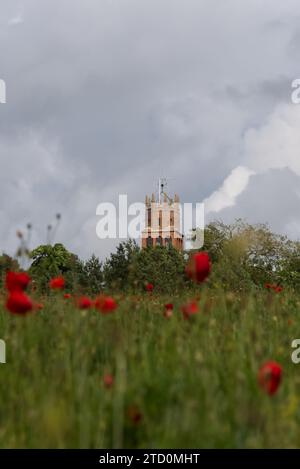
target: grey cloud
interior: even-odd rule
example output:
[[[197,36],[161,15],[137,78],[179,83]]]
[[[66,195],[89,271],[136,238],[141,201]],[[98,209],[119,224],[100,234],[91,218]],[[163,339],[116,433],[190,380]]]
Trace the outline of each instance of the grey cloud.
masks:
[[[62,212],[63,216],[59,239],[81,255],[87,256],[94,251],[103,258],[111,247],[111,243],[99,242],[95,233],[97,204],[102,201],[115,201],[118,193],[127,192],[130,199],[143,201],[145,192],[152,192],[160,175],[170,176],[170,190],[178,192],[184,201],[201,201],[218,188],[234,167],[244,164],[242,152],[245,134],[249,128],[261,126],[277,105],[289,97],[289,77],[297,77],[297,51],[290,45],[299,25],[295,12],[300,9],[297,0],[264,2],[251,0],[243,2],[229,1],[169,0],[162,1],[62,0],[27,1],[3,0],[1,7],[0,32],[0,77],[7,81],[8,103],[0,108],[0,150],[1,170],[0,205],[1,223],[0,232],[1,248],[12,252],[16,244],[14,234],[16,228],[31,220],[37,229],[33,242],[42,242],[46,226],[56,212]],[[23,19],[11,26],[12,19],[19,17]]]

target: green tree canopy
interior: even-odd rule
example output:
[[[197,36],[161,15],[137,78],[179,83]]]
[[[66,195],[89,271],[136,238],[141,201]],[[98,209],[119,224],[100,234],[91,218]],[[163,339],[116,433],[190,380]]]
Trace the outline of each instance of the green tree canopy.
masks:
[[[20,267],[18,261],[10,256],[4,253],[0,256],[0,287],[2,287],[4,283],[6,274],[7,271],[12,270],[10,271],[15,271],[19,270]]]
[[[185,270],[185,261],[183,253],[177,250],[171,246],[167,248],[159,246],[157,247],[151,247],[141,250],[134,256],[132,266],[130,272],[130,284],[135,287],[144,288],[146,283],[153,283],[156,292],[157,291],[170,293],[183,287],[186,280],[184,272]]]
[[[93,294],[97,294],[102,290],[103,286],[103,275],[102,264],[98,258],[94,254],[83,264],[82,281],[83,285],[88,293]]]
[[[54,245],[42,245],[31,251],[30,258],[33,260],[29,270],[30,274],[40,287],[45,288],[48,284],[50,278],[60,275],[64,275],[69,282],[69,286],[72,287],[74,280],[74,275],[77,270],[81,270],[81,263],[78,259],[78,257],[71,253],[61,244],[58,243]],[[69,278],[66,277],[69,272]]]
[[[129,276],[134,256],[139,252],[139,248],[134,240],[129,240],[119,244],[116,253],[112,253],[106,261],[104,265],[104,275],[105,283],[107,287],[120,289],[125,289],[129,287]]]

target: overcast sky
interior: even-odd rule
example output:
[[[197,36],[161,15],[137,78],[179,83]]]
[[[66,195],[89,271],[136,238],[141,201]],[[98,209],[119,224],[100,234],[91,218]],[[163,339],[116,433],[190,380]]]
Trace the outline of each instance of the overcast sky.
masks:
[[[291,103],[292,81],[300,76],[300,0],[1,0],[0,17],[0,78],[5,80],[7,88],[7,104],[0,104],[0,249],[13,254],[17,246],[15,231],[30,222],[34,225],[32,245],[46,242],[46,226],[52,222],[57,212],[62,213],[62,221],[56,239],[84,258],[94,253],[104,258],[115,243],[98,240],[96,233],[96,207],[101,202],[114,202],[119,193],[127,193],[130,201],[144,201],[144,194],[154,192],[159,175],[170,177],[169,190],[180,194],[182,202],[206,202],[206,219],[224,219],[227,223],[240,216],[252,222],[268,222],[274,230],[296,238],[300,236],[300,106]]]

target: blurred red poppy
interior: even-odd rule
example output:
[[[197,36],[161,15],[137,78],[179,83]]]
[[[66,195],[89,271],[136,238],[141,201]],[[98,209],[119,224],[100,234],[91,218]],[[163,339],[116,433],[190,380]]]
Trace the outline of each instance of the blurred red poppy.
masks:
[[[57,276],[59,277],[52,278],[49,283],[50,288],[53,289],[63,289],[65,285],[65,281],[63,277],[61,276]]]
[[[96,309],[98,309],[101,313],[106,314],[107,314],[114,311],[117,307],[117,303],[116,302],[112,297],[108,296],[101,296],[96,299],[95,304]]]
[[[107,388],[111,388],[113,386],[114,382],[114,377],[110,374],[105,374],[103,378],[103,382],[105,387]]]
[[[127,411],[129,419],[130,419],[132,423],[137,424],[139,424],[141,421],[143,417],[143,415],[139,408],[135,406],[130,406]]]
[[[70,293],[66,293],[63,295],[64,299],[70,299],[71,298],[71,294]]]
[[[77,305],[79,309],[88,309],[92,307],[93,303],[91,299],[85,296],[81,296],[77,301]]]
[[[22,291],[26,289],[30,281],[31,280],[29,275],[25,272],[16,272],[9,271],[6,275],[6,289],[11,292],[15,290],[19,290]]]
[[[211,262],[209,256],[207,252],[199,252],[192,255],[186,267],[186,274],[193,280],[198,283],[204,282],[209,275],[211,270]]]
[[[153,291],[154,287],[155,286],[151,283],[147,283],[145,287],[147,292],[151,292],[150,293]]]
[[[265,286],[266,289],[276,291],[274,292],[279,293],[283,291],[283,287],[275,284],[266,283]]]
[[[281,382],[282,376],[282,367],[277,362],[273,361],[267,361],[260,369],[258,375],[258,381],[260,386],[267,394],[272,395],[276,393]]]
[[[33,304],[31,300],[23,291],[19,290],[15,290],[11,292],[10,293],[6,303],[6,307],[11,313],[23,315],[29,312],[33,309]]]
[[[173,304],[172,303],[168,303],[164,305],[165,310],[173,310]]]
[[[198,313],[199,311],[198,305],[196,301],[192,301],[182,306],[182,311],[184,319],[188,319],[192,316]]]

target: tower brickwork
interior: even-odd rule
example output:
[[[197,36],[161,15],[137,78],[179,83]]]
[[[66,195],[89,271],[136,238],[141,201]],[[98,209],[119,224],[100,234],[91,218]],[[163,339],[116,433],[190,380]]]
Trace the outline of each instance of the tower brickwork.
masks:
[[[142,247],[144,248],[149,247],[162,246],[166,247],[171,246],[179,250],[183,250],[183,235],[181,234],[180,223],[180,208],[179,197],[175,194],[174,199],[169,198],[167,194],[162,191],[157,201],[154,194],[150,197],[146,196],[145,201],[145,228],[142,233]]]

